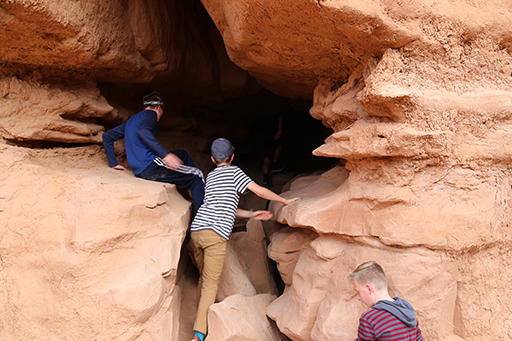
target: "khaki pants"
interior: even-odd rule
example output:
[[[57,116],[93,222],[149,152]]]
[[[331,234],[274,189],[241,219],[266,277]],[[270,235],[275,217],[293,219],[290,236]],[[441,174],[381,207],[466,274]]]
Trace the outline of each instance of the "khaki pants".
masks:
[[[191,237],[194,247],[194,257],[200,273],[198,288],[198,304],[197,313],[194,325],[194,330],[207,334],[207,320],[209,307],[215,302],[221,273],[223,268],[226,251],[226,245],[227,241],[211,229],[191,232]]]

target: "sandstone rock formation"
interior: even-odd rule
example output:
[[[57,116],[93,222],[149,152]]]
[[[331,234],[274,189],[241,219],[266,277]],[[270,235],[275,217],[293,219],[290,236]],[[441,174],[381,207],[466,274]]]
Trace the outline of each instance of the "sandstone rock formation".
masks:
[[[479,291],[466,262],[470,259],[477,264],[491,254],[504,252],[498,263],[504,262],[510,253],[508,200],[510,152],[507,146],[511,105],[510,5],[503,1],[487,5],[463,1],[426,4],[423,0],[402,4],[390,1],[367,1],[347,4],[331,1],[280,3],[243,1],[227,10],[229,1],[203,1],[224,37],[230,57],[274,91],[291,96],[305,95],[315,86],[312,115],[330,125],[335,132],[314,154],[345,159],[346,165],[330,171],[306,185],[302,183],[292,194],[302,194],[307,198],[294,207],[279,214],[279,220],[292,226],[305,226],[322,235],[296,259],[290,288],[269,307],[269,315],[276,320],[280,329],[293,339],[308,340],[349,338],[357,320],[356,313],[338,326],[329,323],[352,311],[350,295],[339,297],[340,292],[351,291],[343,279],[351,268],[368,259],[378,259],[387,264],[391,277],[401,277],[393,271],[407,273],[412,277],[400,279],[410,288],[418,288],[420,295],[399,291],[416,306],[426,339],[499,337],[510,332],[506,308],[498,303],[492,307],[494,320],[475,327],[469,316],[476,318],[474,301],[466,301],[468,290]],[[387,251],[387,256],[366,253],[365,248]],[[427,289],[431,282],[440,285],[441,291]],[[418,257],[428,257],[419,264],[408,263]],[[345,269],[336,268],[337,258]],[[320,275],[334,273],[334,279]],[[485,303],[477,310],[483,314]]]
[[[211,330],[207,337],[208,341],[249,340],[257,341],[261,340],[278,341],[287,339],[276,327],[273,321],[269,320],[265,314],[265,309],[276,297],[268,294],[257,295],[250,297],[237,294],[229,297],[220,303],[214,305],[210,308],[208,323]]]
[[[179,302],[173,294],[181,246],[190,220],[189,203],[176,192],[176,186],[141,180],[126,172],[119,172],[101,167],[90,168],[91,164],[100,164],[103,158],[98,157],[100,149],[96,147],[40,152],[2,145],[1,168],[7,171],[0,184],[1,241],[0,245],[2,289],[0,299],[4,308],[1,315],[2,326],[0,334],[4,340],[56,339],[61,340],[122,340],[147,339],[174,339],[179,329],[168,322],[179,312]]]
[[[4,138],[19,141],[47,141],[73,143],[100,142],[103,126],[96,124],[119,123],[140,109],[141,93],[148,89],[165,89],[170,99],[178,99],[172,106],[180,110],[183,106],[217,102],[221,99],[253,93],[261,88],[246,72],[231,62],[227,56],[220,36],[199,1],[93,1],[86,3],[74,2],[61,6],[51,1],[44,0],[16,1],[0,3],[0,35],[2,42],[0,49],[0,95],[2,107],[0,114],[0,129]],[[149,82],[158,85],[129,86]],[[15,120],[21,114],[25,120]],[[118,91],[113,84],[121,84]],[[110,103],[103,96],[108,95]]]
[[[188,340],[193,316],[194,278],[184,270],[182,247],[190,217],[189,204],[172,185],[153,183],[107,168],[101,146],[75,145],[100,142],[103,129],[126,119],[140,108],[140,93],[158,86],[170,94],[175,114],[163,121],[159,137],[167,147],[188,148],[204,170],[209,161],[201,158],[212,135],[233,133],[233,126],[219,124],[222,111],[207,108],[198,115],[189,115],[192,106],[223,103],[225,99],[254,93],[263,87],[285,97],[314,99],[310,114],[335,131],[313,154],[341,160],[333,169],[294,179],[285,195],[301,195],[305,199],[288,207],[270,205],[281,225],[248,224],[247,232],[233,235],[218,298],[221,302],[211,308],[212,339],[240,339],[247,330],[258,340],[289,338],[293,340],[352,340],[356,334],[358,316],[365,310],[345,277],[358,264],[371,259],[379,261],[390,276],[390,291],[414,304],[426,340],[503,340],[512,338],[512,322],[508,308],[511,244],[510,190],[512,87],[512,8],[509,1],[423,0],[400,2],[389,0],[334,1],[204,0],[200,1],[119,0],[58,3],[50,0],[11,0],[0,3],[0,165],[5,172],[0,177],[0,300],[4,308],[0,315],[0,340]],[[268,256],[275,261],[285,287],[281,296],[265,256],[269,240]],[[241,329],[229,328],[239,316],[232,309],[244,309]],[[38,149],[29,147],[49,147],[49,143],[69,143],[69,148]],[[116,152],[122,157],[121,143]]]
[[[4,139],[15,141],[45,141],[75,143],[101,142],[101,133],[105,127],[96,124],[96,119],[109,117],[113,119],[121,116],[118,110],[114,109],[99,92],[91,80],[77,79],[77,82],[84,81],[80,87],[73,87],[65,89],[63,85],[56,86],[44,85],[36,80],[26,79],[22,80],[15,77],[5,77],[0,79],[0,127]]]

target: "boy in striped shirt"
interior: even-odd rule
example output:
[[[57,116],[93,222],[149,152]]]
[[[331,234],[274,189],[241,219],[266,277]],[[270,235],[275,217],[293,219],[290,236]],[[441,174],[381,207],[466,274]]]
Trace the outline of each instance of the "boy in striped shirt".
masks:
[[[351,273],[349,277],[358,293],[358,298],[371,309],[363,314],[359,321],[358,336],[357,341],[377,340],[396,341],[422,341],[423,339],[415,313],[414,308],[406,301],[397,297],[391,298],[388,292],[387,279],[382,267],[374,261],[370,261],[360,265]]]
[[[238,167],[232,165],[234,148],[227,139],[219,138],[213,142],[211,147],[212,161],[218,166],[208,174],[205,187],[205,197],[204,202],[200,207],[191,225],[191,238],[194,248],[194,257],[200,273],[198,288],[198,305],[194,328],[195,333],[192,341],[203,341],[207,330],[207,321],[208,309],[215,301],[220,277],[223,267],[226,249],[226,244],[232,231],[235,217],[239,217],[260,220],[268,220],[273,217],[270,211],[246,211],[238,208],[240,194],[244,194],[248,190],[265,199],[282,203],[286,205],[302,198],[287,199],[257,184]]]

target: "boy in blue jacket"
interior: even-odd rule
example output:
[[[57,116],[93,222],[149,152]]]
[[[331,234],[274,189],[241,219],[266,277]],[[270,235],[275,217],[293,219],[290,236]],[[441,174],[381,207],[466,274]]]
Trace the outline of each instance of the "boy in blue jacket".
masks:
[[[185,150],[177,150],[169,153],[155,138],[158,122],[163,115],[165,106],[164,99],[157,91],[143,97],[144,110],[133,116],[126,122],[108,131],[103,134],[103,142],[105,151],[110,167],[119,170],[128,170],[117,162],[114,150],[114,142],[125,137],[125,145],[128,162],[135,176],[149,180],[171,183],[182,189],[190,190],[196,212],[202,204],[204,199],[204,178],[202,173],[195,165],[190,155]]]

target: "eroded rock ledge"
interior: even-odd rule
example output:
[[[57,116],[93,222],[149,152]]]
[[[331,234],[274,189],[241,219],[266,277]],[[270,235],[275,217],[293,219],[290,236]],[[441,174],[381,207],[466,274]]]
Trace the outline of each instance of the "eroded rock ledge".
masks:
[[[267,313],[287,336],[296,340],[350,339],[357,322],[354,300],[345,278],[351,268],[366,260],[377,259],[388,269],[396,293],[409,299],[416,306],[426,339],[492,339],[511,331],[507,317],[507,308],[498,302],[504,300],[495,292],[491,321],[475,322],[476,316],[487,316],[488,300],[475,306],[479,283],[475,279],[489,272],[489,256],[500,258],[490,267],[508,279],[511,273],[499,265],[506,261],[511,249],[509,234],[510,149],[507,145],[510,133],[512,70],[509,27],[510,8],[504,1],[485,8],[481,4],[464,2],[427,4],[421,1],[399,6],[393,1],[372,1],[346,4],[330,1],[293,3],[289,5],[245,1],[227,11],[228,1],[204,1],[225,40],[231,58],[254,74],[275,91],[298,94],[314,86],[314,105],[310,114],[330,125],[335,132],[314,154],[344,159],[347,163],[317,177],[298,180],[292,184],[290,195],[304,195],[305,200],[278,214],[280,221],[294,227],[303,227],[316,232],[298,258],[292,272],[285,275],[289,284],[285,293],[270,305]],[[304,15],[290,15],[290,11],[299,7]],[[276,78],[289,80],[291,86],[282,85]],[[343,31],[335,39],[330,36],[339,30]],[[332,23],[335,28],[325,29],[326,22]],[[307,32],[326,32],[321,37]],[[339,43],[339,49],[329,44],[334,40]],[[328,58],[335,50],[337,58]]]

